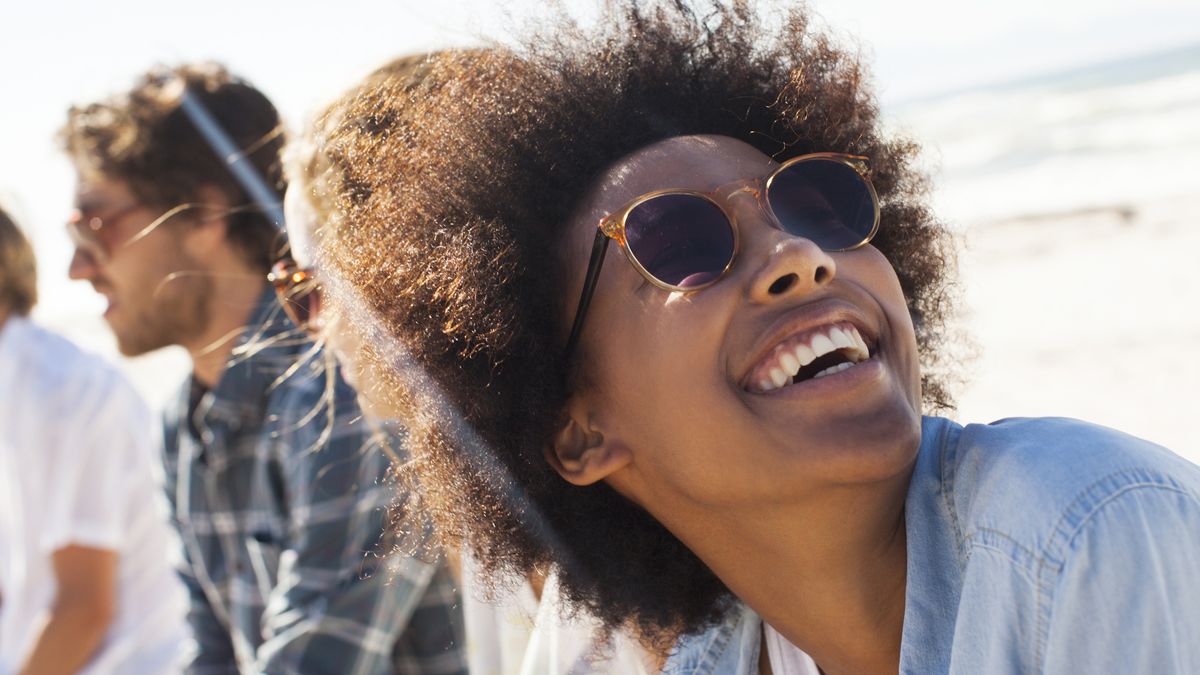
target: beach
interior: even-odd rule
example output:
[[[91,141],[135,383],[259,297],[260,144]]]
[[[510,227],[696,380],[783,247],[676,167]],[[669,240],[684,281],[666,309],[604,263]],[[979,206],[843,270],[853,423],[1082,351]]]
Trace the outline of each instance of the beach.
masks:
[[[1193,418],[1200,412],[1200,361],[1194,357],[1200,342],[1200,275],[1196,274],[1200,235],[1195,216],[1200,198],[1178,201],[1145,203],[1009,219],[967,229],[961,263],[965,294],[963,321],[979,348],[956,417],[962,421],[986,421],[1015,416],[1069,416],[1099,423],[1157,442],[1200,464],[1200,433]]]
[[[1200,410],[1200,362],[1193,356],[1200,343],[1200,275],[1196,274],[1200,237],[1197,212],[1200,202],[1200,114],[1200,44],[911,101],[888,110],[896,127],[921,142],[933,181],[934,210],[961,235],[962,321],[977,356],[964,365],[968,379],[953,417],[963,422],[987,422],[1013,416],[1070,416],[1113,427],[1166,446],[1200,463],[1200,433],[1192,419]]]

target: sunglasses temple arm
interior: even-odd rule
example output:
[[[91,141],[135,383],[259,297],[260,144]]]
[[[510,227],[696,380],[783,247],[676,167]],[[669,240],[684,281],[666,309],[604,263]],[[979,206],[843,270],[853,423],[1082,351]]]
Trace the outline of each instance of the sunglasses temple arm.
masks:
[[[576,311],[572,329],[566,348],[566,354],[570,355],[573,351],[581,332],[585,316],[595,289],[608,246],[609,238],[598,228],[594,243],[579,303]]]

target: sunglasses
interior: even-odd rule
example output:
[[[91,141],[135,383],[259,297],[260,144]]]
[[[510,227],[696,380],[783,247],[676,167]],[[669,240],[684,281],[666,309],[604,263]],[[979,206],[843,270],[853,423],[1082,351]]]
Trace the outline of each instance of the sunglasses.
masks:
[[[160,226],[180,213],[203,206],[202,204],[190,203],[179,204],[165,211],[135,233],[118,240],[119,235],[116,231],[115,224],[146,205],[134,202],[116,209],[102,217],[89,214],[86,210],[75,209],[71,214],[66,224],[68,235],[76,249],[90,257],[95,263],[103,265],[109,261],[118,247],[130,245],[147,236]],[[233,208],[224,213],[234,213],[243,209]]]
[[[74,246],[98,264],[104,264],[110,259],[117,242],[113,241],[115,224],[130,214],[141,208],[141,204],[134,202],[113,210],[104,217],[89,214],[79,209],[73,210],[66,224],[68,234]]]
[[[877,194],[869,179],[869,165],[866,157],[832,153],[815,153],[787,160],[765,178],[738,181],[709,192],[680,189],[665,189],[644,194],[600,220],[567,349],[570,355],[580,335],[584,318],[596,286],[610,239],[617,242],[632,265],[652,284],[667,291],[696,291],[714,284],[731,269],[738,251],[738,233],[735,221],[724,205],[736,194],[749,193],[757,199],[779,229],[791,235],[808,239],[828,252],[853,250],[867,244],[877,232],[880,214]]]
[[[293,260],[284,259],[275,263],[267,278],[274,288],[279,302],[284,311],[294,324],[307,331],[312,332],[318,328],[317,318],[321,307],[321,289],[320,284],[313,270],[299,267]]]

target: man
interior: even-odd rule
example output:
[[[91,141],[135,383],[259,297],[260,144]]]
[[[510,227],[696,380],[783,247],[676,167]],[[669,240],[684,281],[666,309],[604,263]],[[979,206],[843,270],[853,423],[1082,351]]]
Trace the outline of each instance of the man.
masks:
[[[266,283],[267,272],[282,250],[280,202],[284,187],[278,154],[283,141],[277,111],[259,91],[218,65],[206,64],[151,71],[124,95],[70,110],[63,143],[78,171],[77,211],[70,227],[77,244],[70,277],[89,281],[109,302],[104,315],[125,355],[137,355],[171,344],[186,348],[194,366],[177,402],[166,412],[165,449],[166,488],[184,550],[183,578],[191,597],[190,620],[197,642],[192,672],[306,673],[459,672],[462,661],[455,597],[444,569],[417,558],[383,555],[384,508],[395,496],[383,483],[389,463],[363,422],[352,391],[320,349],[284,317]]]
[[[27,320],[36,299],[36,272],[32,248],[10,217],[0,209],[0,674],[178,672],[186,632],[184,591],[170,568],[168,553],[173,538],[154,478],[154,449],[148,412],[134,391],[110,366]]]

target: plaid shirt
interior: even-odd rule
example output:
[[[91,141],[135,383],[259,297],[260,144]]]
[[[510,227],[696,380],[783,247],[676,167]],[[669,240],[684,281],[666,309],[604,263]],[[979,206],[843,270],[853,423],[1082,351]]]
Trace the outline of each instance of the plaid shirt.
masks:
[[[380,541],[385,525],[383,508],[395,500],[395,489],[384,482],[390,463],[362,417],[354,393],[335,370],[327,368],[322,353],[280,314],[273,294],[266,293],[214,391],[205,391],[189,380],[177,405],[166,414],[164,458],[167,497],[183,544],[181,574],[191,597],[190,621],[198,647],[189,673],[465,673],[460,603],[446,569],[412,557],[388,556]]]

